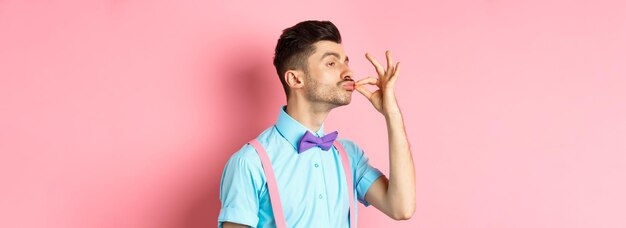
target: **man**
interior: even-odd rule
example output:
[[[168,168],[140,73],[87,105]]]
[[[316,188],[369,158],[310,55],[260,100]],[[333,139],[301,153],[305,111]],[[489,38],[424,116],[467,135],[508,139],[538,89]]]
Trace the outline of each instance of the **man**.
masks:
[[[341,45],[341,36],[335,25],[327,21],[304,21],[284,30],[276,46],[274,63],[287,97],[287,105],[280,108],[277,123],[256,137],[257,146],[246,144],[228,160],[223,173],[220,191],[222,206],[218,220],[218,227],[274,227],[281,222],[275,219],[276,212],[284,216],[286,227],[350,227],[350,213],[357,214],[350,210],[349,194],[355,187],[357,199],[366,206],[372,205],[393,219],[400,220],[410,219],[415,210],[415,178],[413,161],[400,110],[396,100],[394,88],[400,69],[400,64],[393,64],[390,53],[386,52],[387,64],[385,68],[367,53],[366,57],[373,65],[379,77],[364,78],[355,83],[348,65],[349,61]],[[329,147],[337,133],[325,134],[323,123],[331,109],[350,104],[352,93],[355,89],[365,96],[385,118],[388,132],[390,172],[388,179],[377,169],[370,166],[368,158],[356,144],[349,140],[337,139],[340,145]],[[366,88],[367,84],[377,86],[379,90],[372,92]],[[344,150],[350,163],[343,163],[341,154]],[[261,162],[263,153],[271,160],[267,163]],[[270,180],[275,180],[277,190],[271,187]],[[278,197],[269,196],[274,189]],[[268,168],[275,173],[267,176]],[[351,179],[354,186],[348,186]]]

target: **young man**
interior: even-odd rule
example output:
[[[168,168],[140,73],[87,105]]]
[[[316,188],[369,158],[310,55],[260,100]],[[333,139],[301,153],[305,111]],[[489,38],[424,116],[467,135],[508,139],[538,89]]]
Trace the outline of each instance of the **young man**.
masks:
[[[367,53],[366,58],[372,63],[378,75],[354,82],[352,73],[348,65],[349,61],[341,45],[341,36],[335,25],[327,21],[304,21],[284,30],[276,46],[274,64],[287,96],[287,105],[280,108],[277,122],[256,137],[258,144],[251,143],[245,145],[229,159],[223,172],[220,193],[222,206],[218,220],[218,227],[274,227],[282,221],[289,227],[350,227],[351,208],[349,198],[356,188],[356,198],[366,206],[372,205],[390,217],[397,220],[409,219],[415,211],[415,178],[413,161],[400,110],[395,97],[394,88],[400,69],[400,64],[393,64],[390,54],[386,53],[387,63],[385,68]],[[388,132],[390,172],[388,180],[379,170],[370,166],[368,158],[356,144],[346,139],[337,139],[340,145],[331,146],[337,136],[337,132],[325,133],[323,123],[331,109],[350,104],[352,93],[355,89],[365,96],[385,118]],[[363,86],[367,84],[377,86],[379,90],[372,92]],[[269,161],[261,162],[263,153],[267,155]],[[274,219],[281,211],[285,218]],[[342,160],[342,152],[346,154],[349,161]],[[277,189],[272,189],[271,180],[274,180]],[[266,175],[268,167],[274,175]],[[274,190],[277,197],[269,195]]]

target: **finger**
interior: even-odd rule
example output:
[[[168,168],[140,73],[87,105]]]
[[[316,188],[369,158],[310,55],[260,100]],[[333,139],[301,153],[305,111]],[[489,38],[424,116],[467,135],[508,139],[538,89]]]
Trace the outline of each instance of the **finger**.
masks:
[[[377,60],[368,53],[366,53],[366,57],[372,64],[375,68],[379,76],[379,77],[384,75],[384,71],[382,66],[379,64]]]
[[[394,71],[392,75],[394,76],[392,77],[395,77],[399,75],[400,73],[399,66],[400,68],[400,62],[397,62],[395,68],[394,66]]]
[[[391,76],[388,82],[391,83],[395,83],[396,80],[400,73],[400,62],[398,62],[395,67],[393,75]]]
[[[386,54],[387,66],[387,71],[391,74],[389,74],[390,76],[393,71],[393,64],[390,52],[388,49],[385,54]]]
[[[369,78],[365,78],[357,81],[356,84],[357,85],[365,85],[363,84],[377,85],[378,83],[378,79],[373,77],[367,77]]]
[[[367,98],[369,100],[370,100],[372,96],[372,92],[368,89],[363,86],[359,85],[358,85],[355,87],[357,91]]]

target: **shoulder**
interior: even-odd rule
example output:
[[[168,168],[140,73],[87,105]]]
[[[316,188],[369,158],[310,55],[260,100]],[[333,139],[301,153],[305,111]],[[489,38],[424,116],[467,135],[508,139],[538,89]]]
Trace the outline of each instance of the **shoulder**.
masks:
[[[358,159],[363,156],[364,153],[362,149],[353,141],[348,139],[342,138],[338,138],[337,140],[344,148],[349,157],[359,160]]]
[[[238,186],[243,188],[242,184],[249,184],[257,191],[261,189],[265,181],[263,169],[259,156],[253,147],[249,144],[245,144],[236,152],[231,155],[224,168],[220,185],[223,188],[229,189]]]
[[[237,151],[231,155],[227,165],[230,165],[230,163],[237,163],[237,164],[249,167],[254,167],[262,169],[262,165],[257,151],[251,144],[247,142]],[[259,135],[255,139],[266,149],[268,142],[268,140],[272,134],[272,126],[264,131]]]
[[[338,138],[337,141],[340,142],[343,147],[347,150],[361,150],[361,148],[353,141],[349,139],[342,138]]]
[[[229,160],[229,163],[233,162],[240,163],[245,163],[246,166],[251,166],[261,165],[260,159],[255,148],[253,146],[248,143],[245,143],[239,150],[232,154]]]

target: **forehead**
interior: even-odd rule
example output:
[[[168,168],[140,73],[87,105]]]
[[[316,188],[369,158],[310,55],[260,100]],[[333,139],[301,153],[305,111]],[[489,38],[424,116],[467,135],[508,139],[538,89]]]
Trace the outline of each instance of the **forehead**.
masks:
[[[322,60],[320,59],[324,54],[329,53],[334,53],[339,54],[340,58],[344,58],[346,55],[343,48],[341,44],[336,43],[332,41],[319,41],[314,44],[315,48],[315,52],[310,57],[315,58],[315,60]]]

